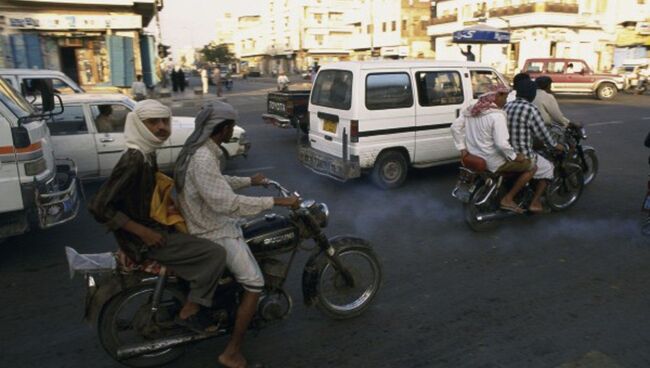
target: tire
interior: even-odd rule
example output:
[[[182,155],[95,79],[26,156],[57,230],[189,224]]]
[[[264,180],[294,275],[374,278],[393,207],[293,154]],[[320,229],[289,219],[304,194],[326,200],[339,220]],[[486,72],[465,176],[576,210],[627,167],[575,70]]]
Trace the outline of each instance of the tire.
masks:
[[[463,204],[463,210],[466,222],[471,229],[476,232],[483,232],[495,229],[498,225],[498,221],[478,221],[477,216],[481,213],[493,212],[498,210],[497,201],[497,196],[493,196],[488,202],[480,206],[475,203],[483,198],[489,188],[485,185],[482,185],[476,189],[469,202]]]
[[[382,189],[394,189],[400,187],[404,182],[406,178],[408,169],[408,162],[404,154],[398,151],[388,151],[380,154],[372,170],[371,177],[373,182]]]
[[[591,147],[584,147],[583,152],[587,167],[583,167],[580,159],[578,158],[580,165],[583,169],[584,185],[586,186],[590,184],[596,177],[598,173],[599,165],[598,157],[597,157],[595,149]]]
[[[316,294],[316,305],[319,310],[331,318],[336,319],[347,319],[355,317],[363,313],[370,305],[378,293],[382,280],[382,273],[381,266],[375,253],[368,245],[352,240],[345,239],[331,245],[337,249],[339,259],[345,268],[351,272],[357,283],[364,272],[364,264],[371,273],[369,285],[360,287],[358,283],[352,288],[345,284],[340,272],[336,271],[327,257],[323,255],[318,264],[318,276]],[[344,294],[352,294],[353,298],[349,301],[339,302],[337,297],[344,297]]]
[[[605,82],[600,85],[597,89],[596,93],[596,97],[601,100],[610,100],[614,98],[617,94],[618,91],[616,86],[614,84]]]
[[[548,186],[546,190],[546,201],[548,206],[554,211],[562,211],[571,207],[577,202],[581,195],[584,188],[584,178],[582,168],[577,164],[566,163],[563,167],[558,170],[559,172]]]
[[[155,288],[155,284],[148,284],[125,290],[110,300],[104,307],[98,319],[98,332],[101,344],[108,354],[117,362],[117,351],[120,346],[131,343],[145,342],[149,339],[162,337],[169,330],[151,331],[149,336],[135,329],[142,328],[144,319],[152,317],[147,306]],[[184,348],[179,346],[162,351],[125,360],[119,362],[131,367],[152,367],[167,364],[181,357],[185,352]],[[156,316],[157,322],[173,324],[173,318],[183,305],[185,297],[181,291],[175,288],[167,287],[164,291],[162,300],[170,304],[160,308]],[[132,319],[126,320],[120,312],[124,312],[129,307],[135,307]],[[135,335],[135,340],[121,337],[119,335],[128,331]],[[125,321],[130,329],[124,328]]]

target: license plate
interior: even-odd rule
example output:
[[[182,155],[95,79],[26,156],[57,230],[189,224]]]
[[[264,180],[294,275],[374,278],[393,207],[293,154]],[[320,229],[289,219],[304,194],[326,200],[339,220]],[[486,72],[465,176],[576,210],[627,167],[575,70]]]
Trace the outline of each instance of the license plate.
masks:
[[[323,125],[323,130],[332,133],[336,133],[338,123],[333,121],[328,120],[324,120]]]

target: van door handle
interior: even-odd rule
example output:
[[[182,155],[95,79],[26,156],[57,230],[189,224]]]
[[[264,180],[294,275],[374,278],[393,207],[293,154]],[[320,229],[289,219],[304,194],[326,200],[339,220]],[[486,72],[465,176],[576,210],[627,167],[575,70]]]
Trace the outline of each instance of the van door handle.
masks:
[[[329,141],[331,141],[334,139],[330,136],[325,135],[324,138]]]
[[[460,109],[456,109],[456,118],[458,118],[460,114]]]
[[[115,140],[115,139],[111,137],[103,137],[98,140],[101,140],[99,141],[103,143],[114,142]]]

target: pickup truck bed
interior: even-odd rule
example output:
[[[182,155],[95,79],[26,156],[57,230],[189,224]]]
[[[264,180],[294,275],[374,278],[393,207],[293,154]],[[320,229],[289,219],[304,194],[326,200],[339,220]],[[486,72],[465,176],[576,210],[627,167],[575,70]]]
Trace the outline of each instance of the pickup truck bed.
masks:
[[[288,91],[269,92],[267,96],[267,113],[262,115],[263,121],[282,127],[288,127],[289,125],[295,127],[300,127],[303,131],[308,130],[308,116],[307,112],[308,108],[310,92],[309,90],[292,90]]]

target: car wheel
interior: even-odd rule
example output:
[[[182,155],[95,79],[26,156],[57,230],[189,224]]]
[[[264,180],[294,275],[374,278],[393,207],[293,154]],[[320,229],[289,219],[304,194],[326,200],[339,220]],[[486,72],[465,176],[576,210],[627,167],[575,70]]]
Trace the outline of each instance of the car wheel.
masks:
[[[615,85],[611,83],[602,83],[598,88],[596,94],[598,99],[603,100],[609,100],[615,97],[617,93],[617,89]]]
[[[408,167],[408,163],[407,159],[403,153],[398,151],[388,151],[380,154],[374,165],[371,175],[372,180],[375,184],[384,189],[392,189],[400,187],[406,179]]]

